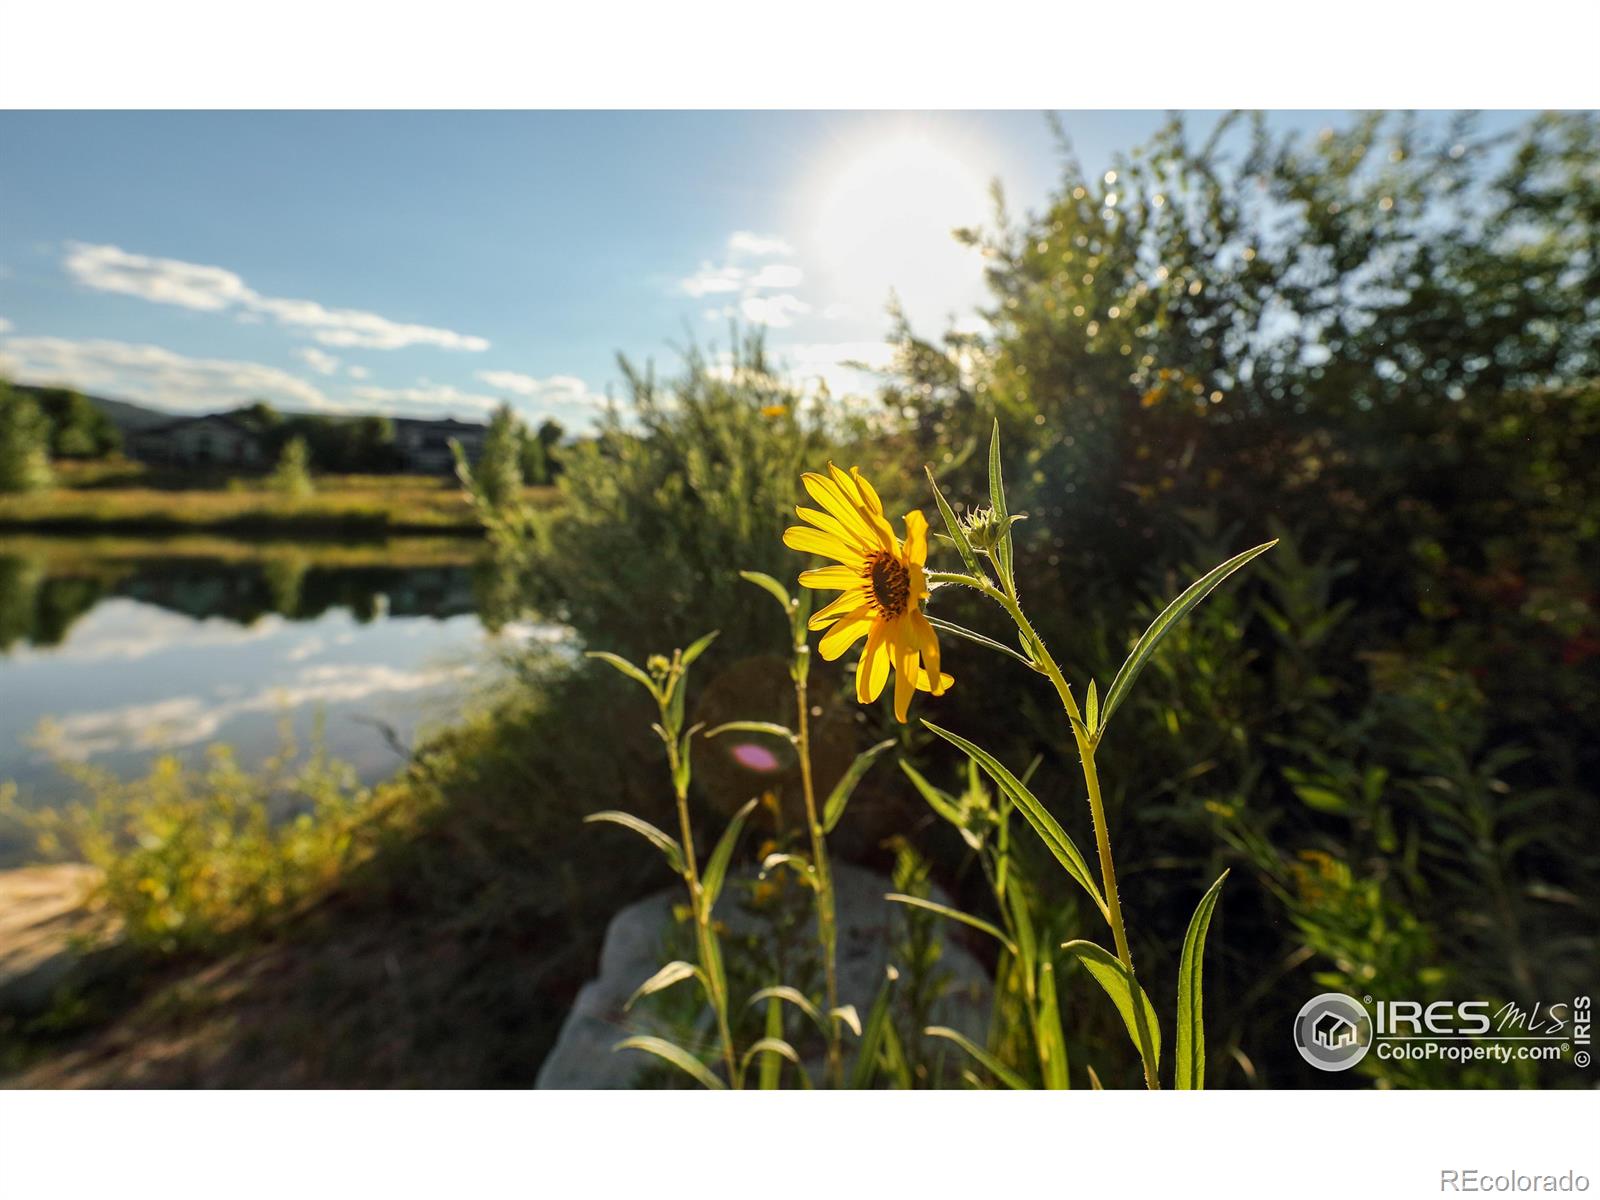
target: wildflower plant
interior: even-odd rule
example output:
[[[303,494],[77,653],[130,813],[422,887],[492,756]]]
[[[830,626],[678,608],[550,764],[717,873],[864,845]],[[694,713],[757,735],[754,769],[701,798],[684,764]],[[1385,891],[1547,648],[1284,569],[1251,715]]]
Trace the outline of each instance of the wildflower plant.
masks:
[[[692,978],[698,982],[713,1013],[724,1077],[720,1078],[693,1053],[665,1038],[641,1035],[622,1040],[614,1049],[644,1051],[673,1064],[709,1088],[739,1087],[749,1059],[777,1046],[752,1046],[742,1065],[736,1053],[731,1021],[727,977],[719,937],[712,915],[743,827],[757,801],[752,798],[732,818],[701,872],[698,865],[688,804],[692,773],[691,746],[699,725],[684,728],[688,669],[717,636],[714,631],[670,656],[652,655],[643,669],[616,654],[592,651],[589,656],[603,661],[647,689],[658,707],[658,720],[652,727],[664,743],[679,822],[678,838],[633,814],[609,810],[588,815],[585,821],[613,823],[636,832],[653,844],[684,881],[694,927],[697,962],[671,961],[642,984],[628,1002],[628,1008],[643,997]],[[786,1055],[798,1063],[798,1056],[785,1045]]]
[[[856,787],[875,758],[894,743],[885,739],[859,754],[820,806],[817,801],[810,745],[810,706],[808,687],[811,658],[806,629],[830,617],[826,609],[809,619],[809,605],[792,596],[778,580],[758,572],[743,571],[741,577],[766,591],[781,605],[789,624],[791,656],[789,669],[795,696],[795,728],[771,722],[737,721],[723,724],[708,732],[708,738],[735,731],[772,735],[788,741],[797,755],[810,850],[809,858],[794,854],[773,854],[763,864],[763,872],[788,866],[815,893],[817,936],[824,974],[826,1017],[790,987],[765,990],[773,1006],[780,1000],[795,1003],[821,1027],[826,1038],[828,1079],[834,1088],[844,1086],[842,1032],[847,1025],[860,1037],[860,1020],[853,1005],[841,1005],[838,991],[836,906],[826,838],[838,824]],[[781,1019],[769,1017],[769,1030],[781,1027]]]
[[[926,571],[926,522],[919,513],[907,514],[905,542],[895,539],[875,493],[858,472],[830,467],[830,479],[808,474],[803,482],[826,511],[796,510],[812,528],[792,527],[784,537],[790,548],[830,556],[840,565],[803,573],[802,584],[841,590],[844,595],[812,618],[813,628],[825,617],[838,620],[823,640],[823,657],[835,657],[865,634],[869,640],[856,674],[858,700],[870,703],[881,691],[891,663],[897,671],[895,715],[905,721],[912,692],[918,688],[938,694],[954,682],[941,673],[936,630],[975,642],[1019,660],[1053,684],[1080,754],[1098,859],[1098,882],[1072,838],[1026,784],[982,747],[925,719],[922,724],[974,761],[1027,822],[1110,928],[1114,952],[1087,938],[1066,942],[1059,948],[1086,970],[1115,1005],[1139,1054],[1147,1088],[1160,1088],[1161,1027],[1155,1007],[1137,980],[1119,891],[1095,751],[1136,679],[1166,634],[1222,581],[1276,543],[1268,542],[1235,556],[1201,577],[1164,609],[1136,643],[1102,699],[1096,681],[1089,681],[1081,706],[1067,678],[1023,611],[1014,571],[1013,525],[1022,517],[1009,512],[1004,488],[997,421],[989,447],[989,506],[959,520],[928,470],[932,493],[965,571]],[[1204,941],[1226,872],[1200,898],[1182,946],[1177,999],[1175,1085],[1180,1088],[1203,1087],[1204,1062],[1201,975]],[[970,588],[1000,606],[1016,625],[1020,650],[922,612],[922,603],[943,585]],[[1027,961],[1041,1063],[1047,1082],[1065,1083],[1065,1049],[1057,1050],[1058,1016],[1040,1011],[1041,993],[1054,992],[1053,965],[1031,945]],[[1009,932],[953,910],[942,911],[999,938],[1007,951],[1023,957],[1018,907],[1003,905]],[[1026,1086],[1022,1077],[952,1030],[932,1027],[926,1033],[954,1040],[1009,1086]]]

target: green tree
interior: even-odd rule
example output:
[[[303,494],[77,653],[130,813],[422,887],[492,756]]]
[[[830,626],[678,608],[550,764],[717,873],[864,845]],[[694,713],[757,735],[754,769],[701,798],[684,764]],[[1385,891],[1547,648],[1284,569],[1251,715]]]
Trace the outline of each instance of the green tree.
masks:
[[[525,428],[508,403],[497,408],[488,428],[479,457],[475,464],[468,461],[459,443],[452,441],[452,451],[455,457],[458,477],[480,508],[496,514],[504,514],[520,503],[524,479],[522,464]]]
[[[104,458],[121,448],[121,435],[109,418],[87,397],[79,392],[64,388],[42,388],[35,392],[36,399],[51,427],[50,451],[55,458]]]
[[[50,462],[50,424],[34,399],[0,383],[0,492],[26,492],[50,486],[53,478]]]
[[[312,494],[314,487],[310,471],[310,456],[307,444],[304,438],[297,436],[292,438],[285,444],[275,468],[268,478],[269,486],[289,497],[302,498]]]

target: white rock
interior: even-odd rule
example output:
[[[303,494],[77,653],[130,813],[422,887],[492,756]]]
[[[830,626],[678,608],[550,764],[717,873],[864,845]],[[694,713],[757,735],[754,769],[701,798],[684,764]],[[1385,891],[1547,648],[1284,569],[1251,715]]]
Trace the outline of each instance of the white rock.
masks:
[[[642,1034],[669,1036],[673,1033],[647,1014],[647,1002],[626,1013],[623,1007],[635,990],[664,964],[663,946],[675,905],[685,901],[680,887],[658,892],[620,911],[609,924],[600,955],[597,977],[583,986],[537,1076],[536,1087],[554,1089],[613,1089],[634,1087],[644,1070],[657,1061],[638,1052],[613,1053],[612,1047],[625,1037]],[[864,1021],[890,964],[895,916],[903,917],[903,907],[882,899],[893,888],[885,878],[847,864],[833,865],[837,904],[839,992],[840,1004],[853,1004]],[[937,968],[949,982],[933,1013],[933,1021],[959,1029],[980,1043],[984,1042],[990,1007],[991,985],[987,970],[945,930],[944,951]],[[724,900],[716,913],[735,936],[758,931],[759,918]],[[700,1037],[713,1037],[708,1015]],[[935,892],[932,898],[946,904],[947,898]],[[847,1031],[846,1046],[854,1041]]]

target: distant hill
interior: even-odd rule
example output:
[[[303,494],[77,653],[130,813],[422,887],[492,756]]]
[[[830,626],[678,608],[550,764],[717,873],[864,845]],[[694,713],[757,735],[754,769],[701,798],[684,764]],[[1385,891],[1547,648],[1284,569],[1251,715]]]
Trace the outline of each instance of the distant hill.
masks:
[[[107,417],[125,437],[138,432],[184,418],[206,415],[220,415],[244,406],[239,404],[233,409],[219,409],[212,413],[168,410],[84,393],[87,399]],[[296,409],[278,409],[283,417],[315,416],[338,422],[360,420],[370,415],[383,415],[351,412],[319,413]],[[390,417],[399,426],[450,426],[453,422],[449,419],[405,417]],[[53,389],[38,385],[12,384],[15,391],[36,394]],[[481,428],[485,422],[469,421],[458,424]]]
[[[186,414],[147,407],[129,402],[86,394],[86,398],[98,409],[125,435],[136,432],[177,419]],[[50,389],[36,385],[15,384],[14,390],[25,393],[36,394]]]

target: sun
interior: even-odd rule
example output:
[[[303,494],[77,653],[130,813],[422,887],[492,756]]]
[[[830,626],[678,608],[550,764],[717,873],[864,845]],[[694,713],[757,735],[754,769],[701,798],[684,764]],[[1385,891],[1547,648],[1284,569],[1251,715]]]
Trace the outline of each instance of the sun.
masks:
[[[879,311],[893,289],[914,318],[936,320],[977,300],[981,283],[981,266],[975,254],[952,240],[952,229],[985,223],[992,210],[987,176],[955,142],[931,131],[909,129],[877,134],[849,146],[821,171],[810,198],[809,236],[821,285],[842,302],[869,315]]]

